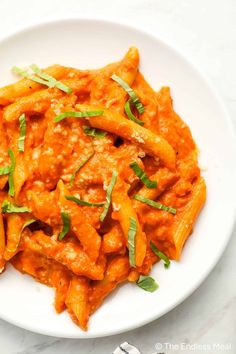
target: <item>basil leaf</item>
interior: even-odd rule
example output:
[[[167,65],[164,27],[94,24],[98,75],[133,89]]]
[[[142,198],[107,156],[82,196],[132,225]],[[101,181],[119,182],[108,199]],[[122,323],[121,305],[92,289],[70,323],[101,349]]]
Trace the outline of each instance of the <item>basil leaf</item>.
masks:
[[[6,166],[4,167],[0,167],[0,176],[9,174],[10,172],[10,166]]]
[[[18,242],[14,250],[13,250],[6,248],[7,251],[13,253],[15,253],[17,250],[19,246],[21,239],[21,235],[24,229],[31,224],[37,220],[34,219],[29,219],[31,220],[27,220],[23,225],[21,229],[21,230]]]
[[[167,211],[173,214],[176,214],[176,209],[168,206],[166,206],[158,202],[156,202],[150,199],[144,197],[138,194],[135,194],[133,198],[135,198],[134,199],[151,206],[158,209]]]
[[[170,260],[169,259],[164,253],[159,250],[158,249],[152,241],[150,241],[150,246],[152,250],[155,254],[157,256],[164,261],[164,264],[165,268],[169,268],[170,264]]]
[[[68,111],[58,115],[54,119],[55,122],[59,122],[64,119],[70,117],[78,118],[82,118],[96,116],[100,116],[104,113],[103,112],[102,110],[97,110],[93,111],[85,111],[81,112],[73,111]]]
[[[15,166],[15,162],[16,164],[15,159],[14,152],[10,149],[8,149],[8,153],[10,157],[11,162],[9,174],[8,181],[9,185],[9,189],[8,194],[13,197],[14,195],[14,181],[13,177]]]
[[[26,207],[21,206],[23,207],[21,207],[13,204],[9,201],[8,200],[4,200],[1,207],[2,208],[2,212],[3,214],[8,213],[19,213],[30,212],[30,210]]]
[[[87,163],[94,154],[94,150],[91,154],[82,161],[72,174],[70,179],[69,186],[72,186],[74,180],[77,172]]]
[[[132,102],[136,107],[140,114],[142,114],[143,113],[145,109],[141,102],[139,98],[134,91],[125,81],[115,74],[114,73],[111,77],[111,79],[112,79],[118,83],[127,93],[130,97],[132,101]]]
[[[24,152],[24,144],[26,133],[26,119],[25,114],[23,114],[19,117],[20,127],[20,138],[18,140],[18,149],[20,152]]]
[[[25,222],[22,227],[21,232],[27,227],[36,221],[36,219],[30,219],[26,221]]]
[[[47,81],[35,76],[29,74],[27,70],[23,70],[20,68],[16,66],[13,66],[12,68],[12,72],[13,72],[23,77],[31,80],[37,83],[48,86],[48,82]]]
[[[106,136],[107,132],[94,128],[92,128],[88,126],[83,126],[84,133],[89,136],[99,139],[104,138]]]
[[[155,181],[150,180],[146,174],[140,167],[136,162],[134,162],[130,164],[130,166],[136,175],[143,183],[147,188],[157,188],[157,182]]]
[[[152,277],[148,276],[141,275],[138,280],[136,284],[141,288],[146,291],[151,292],[153,292],[157,290],[159,286],[158,285],[154,279]]]
[[[144,122],[135,117],[135,116],[132,112],[131,110],[130,103],[132,103],[132,100],[131,99],[126,102],[124,107],[125,111],[126,114],[129,119],[142,126],[144,125]]]
[[[110,183],[107,189],[106,194],[106,201],[102,214],[100,216],[100,221],[103,222],[108,212],[110,206],[112,193],[114,186],[115,185],[118,174],[116,171],[113,171]]]
[[[61,212],[61,216],[63,221],[63,228],[61,232],[58,237],[60,239],[58,240],[62,240],[65,237],[68,232],[69,232],[71,223],[69,214],[65,212]]]
[[[135,238],[137,230],[137,223],[135,218],[134,217],[130,217],[130,225],[128,233],[128,240],[129,258],[129,262],[131,266],[131,267],[135,267],[135,255],[136,251],[135,246]]]
[[[56,87],[66,93],[69,94],[73,92],[73,90],[54,78],[40,70],[38,66],[34,64],[33,63],[30,67],[37,76],[31,75],[27,70],[23,70],[16,66],[15,65],[12,69],[13,72],[40,84],[47,86],[50,88],[52,87]]]
[[[76,203],[77,204],[84,206],[96,207],[100,207],[104,205],[103,201],[102,203],[93,203],[82,200],[77,198],[73,196],[66,196],[64,197],[68,200],[70,200]]]
[[[47,81],[48,81],[48,86],[51,87],[56,87],[62,91],[68,94],[70,94],[74,91],[73,90],[51,76],[46,73],[42,72],[37,66],[38,65],[32,64],[30,67],[39,77]]]

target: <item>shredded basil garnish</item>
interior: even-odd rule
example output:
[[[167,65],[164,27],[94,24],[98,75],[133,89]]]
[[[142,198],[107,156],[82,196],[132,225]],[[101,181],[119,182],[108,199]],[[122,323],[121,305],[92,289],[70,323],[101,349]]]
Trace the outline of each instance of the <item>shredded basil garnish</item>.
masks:
[[[30,219],[26,221],[25,222],[22,227],[21,232],[27,227],[36,221],[36,219]]]
[[[24,152],[24,145],[26,133],[26,119],[25,114],[23,114],[19,117],[20,127],[20,136],[18,140],[18,149],[20,152]]]
[[[18,242],[14,250],[13,250],[6,248],[7,251],[13,253],[15,253],[17,250],[19,246],[21,239],[21,235],[23,231],[26,227],[30,225],[36,221],[35,219],[29,219],[31,220],[27,220],[23,225],[21,229]]]
[[[2,208],[2,212],[3,214],[8,213],[19,213],[30,212],[30,211],[27,207],[19,206],[13,204],[9,201],[8,200],[4,200],[1,207]]]
[[[9,174],[10,172],[10,166],[6,166],[4,167],[0,167],[0,176]]]
[[[142,114],[143,113],[145,109],[141,102],[139,98],[134,91],[125,81],[115,74],[114,73],[111,77],[111,79],[112,79],[118,83],[127,93],[130,97],[132,101],[132,102],[136,107],[140,114]]]
[[[150,180],[146,174],[136,162],[134,162],[130,164],[130,166],[136,175],[143,183],[147,188],[156,188],[157,186],[157,182],[155,181]]]
[[[144,122],[135,117],[136,116],[132,113],[130,105],[132,102],[132,100],[131,99],[126,102],[124,107],[125,111],[126,114],[129,119],[142,126],[144,125]]]
[[[134,197],[134,199],[151,206],[158,209],[167,211],[173,214],[176,214],[176,209],[168,206],[166,206],[158,202],[156,202],[150,199],[144,197],[138,194],[135,194]]]
[[[82,161],[72,174],[70,179],[69,186],[72,186],[74,180],[77,173],[90,159],[94,154],[94,150],[91,154]]]
[[[137,230],[137,223],[135,218],[134,217],[130,217],[130,225],[128,233],[128,240],[129,258],[129,262],[131,266],[131,267],[135,267],[135,255],[136,251],[135,246],[135,238]]]
[[[23,70],[16,66],[15,65],[12,69],[13,72],[40,84],[47,86],[50,88],[52,87],[56,87],[66,93],[69,94],[73,92],[73,90],[54,78],[40,70],[37,65],[33,64],[30,67],[37,76],[33,75],[30,74],[27,70]]]
[[[103,112],[102,110],[96,110],[94,111],[85,111],[81,112],[73,111],[68,111],[61,114],[57,115],[54,119],[55,122],[59,122],[64,119],[69,117],[80,118],[91,117],[96,116],[100,116],[104,113]]]
[[[31,80],[37,83],[48,86],[48,82],[36,76],[31,75],[27,70],[24,70],[16,66],[13,66],[12,69],[13,72],[23,77]]]
[[[62,240],[65,237],[68,232],[69,232],[71,223],[69,214],[65,212],[61,212],[61,216],[63,221],[63,228],[61,232],[58,237],[60,239],[58,240]]]
[[[99,139],[104,138],[106,136],[107,132],[100,130],[101,129],[92,128],[88,126],[83,126],[83,130],[86,135]]]
[[[62,91],[68,94],[70,94],[74,91],[73,90],[51,76],[46,73],[42,72],[38,67],[37,65],[33,64],[30,67],[39,77],[48,82],[48,86],[51,87],[56,87]]]
[[[154,279],[152,277],[148,276],[141,275],[136,283],[139,287],[146,291],[151,292],[153,292],[157,290],[159,286],[158,285]]]
[[[169,268],[170,264],[170,260],[169,259],[164,253],[159,250],[158,249],[152,241],[150,241],[150,246],[152,250],[155,254],[157,256],[164,261],[164,264],[165,268]]]
[[[96,207],[100,207],[104,205],[105,204],[104,202],[100,203],[94,203],[88,202],[84,200],[82,200],[73,196],[65,196],[66,199],[74,202],[77,204],[84,206]]]
[[[116,171],[113,171],[110,183],[107,189],[106,194],[106,200],[104,208],[102,214],[100,216],[100,221],[103,222],[108,212],[110,206],[112,193],[114,186],[115,185],[118,174]]]
[[[8,153],[10,157],[11,162],[9,174],[8,181],[9,185],[9,189],[8,194],[13,197],[14,195],[14,181],[13,177],[15,166],[15,162],[16,164],[15,159],[14,152],[10,149],[8,149]]]

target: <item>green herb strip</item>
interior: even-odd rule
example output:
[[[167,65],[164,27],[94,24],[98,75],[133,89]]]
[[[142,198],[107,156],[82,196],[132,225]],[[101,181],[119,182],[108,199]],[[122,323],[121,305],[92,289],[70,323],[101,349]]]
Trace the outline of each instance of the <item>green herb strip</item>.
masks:
[[[7,248],[5,249],[9,252],[15,253],[17,250],[19,246],[21,239],[21,235],[23,231],[26,227],[30,225],[36,221],[35,219],[29,219],[31,220],[27,220],[23,225],[21,229],[20,234],[19,240],[17,244],[15,249],[14,250],[10,250]]]
[[[130,97],[132,101],[132,102],[136,107],[139,113],[141,114],[143,113],[145,109],[139,98],[134,91],[125,81],[115,74],[114,73],[111,77],[111,79],[112,79],[118,83],[127,93]]]
[[[129,119],[142,126],[144,125],[144,122],[135,117],[136,116],[132,113],[130,105],[132,102],[131,98],[130,100],[128,100],[125,104],[124,109],[126,114]]]
[[[73,90],[51,76],[47,74],[40,70],[38,66],[36,64],[32,64],[30,67],[32,70],[37,76],[31,75],[27,70],[23,70],[15,65],[12,69],[13,72],[22,76],[35,82],[50,87],[48,88],[55,87],[68,94],[72,93],[74,91]]]
[[[14,181],[13,177],[14,173],[15,165],[16,164],[15,159],[14,152],[10,149],[8,149],[8,153],[10,157],[11,163],[10,168],[8,181],[9,185],[9,189],[8,194],[13,197],[15,192],[14,187]]]
[[[2,208],[2,212],[3,214],[8,213],[21,213],[30,212],[30,211],[27,207],[19,206],[13,204],[9,201],[8,200],[4,200],[1,207]]]
[[[100,221],[103,222],[108,212],[110,206],[112,194],[112,192],[116,182],[118,174],[115,170],[112,174],[111,180],[106,192],[106,200],[104,208],[102,214],[100,216]]]
[[[4,167],[0,167],[0,176],[9,174],[10,172],[10,166],[6,166]]]
[[[94,128],[92,128],[88,126],[83,126],[83,130],[85,134],[94,138],[101,139],[105,137],[107,133],[107,132]]]
[[[138,194],[135,194],[133,198],[135,198],[134,199],[146,204],[155,208],[169,212],[173,214],[176,214],[176,209],[168,206],[166,206],[158,202],[156,202],[150,199],[144,197]]]
[[[164,264],[165,268],[169,268],[170,264],[170,260],[169,259],[164,253],[159,250],[158,249],[152,241],[150,241],[150,246],[152,250],[155,254],[157,256],[164,261]]]
[[[22,227],[21,232],[27,227],[36,221],[36,219],[30,219],[28,220],[24,223]]]
[[[147,188],[157,188],[157,182],[155,181],[150,180],[146,174],[136,162],[134,162],[130,164],[130,168],[133,170],[136,175],[142,182]]]
[[[69,231],[70,229],[71,223],[69,214],[65,212],[61,212],[61,216],[63,221],[63,228],[61,232],[58,237],[60,241],[61,240],[66,236],[66,235]]]
[[[130,217],[130,225],[128,233],[128,240],[129,258],[129,262],[131,266],[131,267],[135,267],[135,256],[136,252],[135,243],[135,239],[137,231],[137,223],[135,218],[134,217]]]
[[[25,114],[23,114],[19,117],[20,127],[20,136],[18,140],[18,149],[20,152],[24,152],[24,145],[26,134],[26,119]]]
[[[77,173],[90,159],[94,154],[94,150],[91,154],[82,161],[72,174],[70,179],[69,186],[72,186],[75,179],[75,177]]]
[[[88,202],[84,200],[82,200],[73,196],[65,196],[66,199],[74,202],[77,204],[84,206],[95,207],[99,207],[104,206],[105,203],[101,202],[103,203],[94,203]]]
[[[84,118],[88,117],[99,116],[103,115],[103,111],[101,110],[96,110],[94,111],[85,111],[81,112],[73,111],[68,111],[60,114],[55,117],[54,120],[55,122],[59,122],[64,119],[69,117],[78,118]]]

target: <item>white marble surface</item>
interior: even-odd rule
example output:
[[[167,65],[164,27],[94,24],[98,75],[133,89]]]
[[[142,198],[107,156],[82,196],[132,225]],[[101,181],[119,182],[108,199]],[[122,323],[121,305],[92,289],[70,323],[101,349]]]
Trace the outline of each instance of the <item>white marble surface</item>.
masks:
[[[173,43],[178,47],[204,71],[206,72],[224,99],[236,127],[236,0],[230,0],[92,0],[39,0],[0,0],[0,38],[18,27],[53,16],[80,15],[91,17],[94,15],[109,19],[113,18],[125,20],[136,25],[141,24],[143,28],[150,30]],[[127,341],[134,344],[145,354],[153,354],[158,352],[173,353],[201,353],[214,354],[219,352],[236,353],[236,259],[235,255],[236,245],[236,229],[228,246],[220,261],[214,270],[196,292],[182,304],[158,320],[137,330],[108,338],[89,340],[75,340],[51,338],[31,333],[13,326],[0,320],[0,354],[110,354],[118,344]],[[183,342],[195,344],[194,348],[187,350],[179,346],[165,347],[156,351],[155,342],[178,344]],[[208,345],[207,350],[201,349],[199,345]],[[224,347],[213,346],[218,343]],[[231,349],[226,345],[231,343]]]

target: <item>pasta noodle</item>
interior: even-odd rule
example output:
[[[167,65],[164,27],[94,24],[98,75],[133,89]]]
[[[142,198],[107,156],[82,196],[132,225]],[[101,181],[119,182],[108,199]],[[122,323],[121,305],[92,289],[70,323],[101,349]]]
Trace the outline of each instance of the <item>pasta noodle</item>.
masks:
[[[123,181],[119,179],[116,184],[114,189],[113,196],[113,202],[116,206],[116,210],[113,212],[112,217],[116,220],[118,220],[120,224],[124,234],[127,238],[126,242],[128,246],[128,234],[130,223],[130,218],[133,217],[136,221],[137,226],[136,237],[136,253],[135,257],[137,266],[141,266],[143,262],[146,252],[146,236],[142,229],[136,214],[132,206],[132,202],[128,196],[127,191],[128,191],[128,187]]]
[[[2,206],[0,216],[0,272],[4,271],[8,261],[19,271],[31,276],[36,280],[55,289],[54,309],[59,313],[66,309],[74,322],[83,330],[87,330],[89,318],[118,285],[127,281],[133,282],[146,291],[154,292],[158,287],[154,279],[148,276],[154,263],[161,260],[167,268],[172,260],[179,260],[183,249],[206,198],[206,187],[198,166],[196,145],[187,126],[174,111],[169,88],[163,87],[157,92],[147,83],[139,70],[139,54],[137,48],[132,46],[121,61],[110,64],[98,70],[83,70],[56,65],[41,70],[36,66],[31,66],[32,72],[15,68],[15,72],[25,77],[19,81],[0,89],[0,202]]]
[[[12,214],[9,214],[7,218],[7,242],[4,254],[4,257],[6,261],[10,260],[16,253],[18,249],[20,243],[21,235],[21,231],[23,224],[23,220],[21,215],[17,215],[16,213]]]
[[[192,230],[194,222],[203,206],[205,202],[206,192],[206,187],[203,178],[199,178],[195,183],[193,187],[192,194],[192,198],[184,210],[180,218],[174,223],[173,228],[173,233],[174,237],[173,237],[175,249],[175,253],[171,255],[173,259],[179,259],[180,257],[183,246],[190,234]]]
[[[89,122],[93,127],[105,130],[118,135],[125,139],[137,144],[143,148],[143,150],[151,154],[155,157],[160,158],[165,165],[171,169],[174,169],[175,165],[175,155],[174,151],[171,146],[167,141],[160,136],[152,133],[151,131],[144,128],[131,121],[126,119],[122,116],[107,110],[104,110],[103,119],[99,117],[95,117],[89,118]],[[76,109],[83,111],[88,111],[96,109],[94,106],[86,105],[76,105]]]
[[[0,214],[0,273],[4,270],[5,264],[4,254],[5,248],[5,235],[3,221],[2,214]]]
[[[73,276],[71,280],[67,295],[65,302],[69,313],[73,321],[80,326],[83,330],[87,330],[87,326],[88,322],[90,308],[89,303],[89,281],[85,278],[77,277]]]

